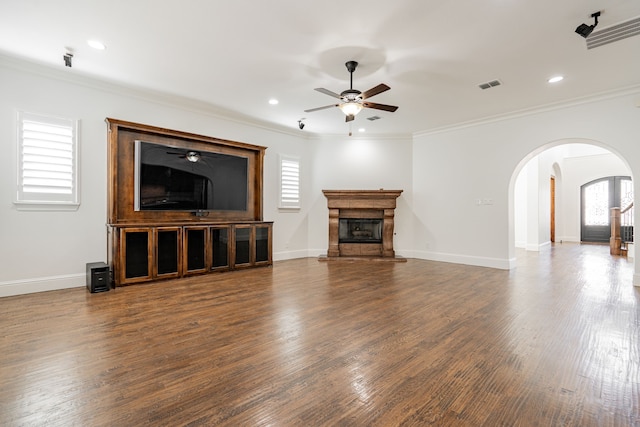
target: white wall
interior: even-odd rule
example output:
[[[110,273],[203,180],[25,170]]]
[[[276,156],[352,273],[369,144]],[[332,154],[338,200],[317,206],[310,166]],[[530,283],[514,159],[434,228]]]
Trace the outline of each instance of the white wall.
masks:
[[[514,188],[517,175],[527,161],[548,148],[567,142],[585,142],[604,147],[621,157],[633,176],[639,176],[640,166],[640,110],[636,105],[640,97],[640,88],[630,92],[558,108],[518,115],[511,118],[438,132],[416,135],[414,139],[414,212],[418,212],[414,230],[416,239],[414,256],[422,258],[506,268],[513,266],[515,254],[514,209]],[[485,198],[493,199],[493,205],[476,205],[473,201]],[[635,282],[640,284],[640,276],[636,266]],[[637,179],[634,181],[636,195],[638,191]]]
[[[3,154],[0,161],[0,296],[85,285],[85,263],[106,260],[107,125],[104,121],[107,117],[266,146],[264,181],[264,220],[274,220],[274,259],[307,256],[308,240],[307,219],[310,199],[303,199],[303,208],[297,212],[281,212],[277,209],[278,187],[278,153],[300,156],[304,194],[310,192],[310,144],[297,129],[287,132],[222,118],[201,105],[190,105],[183,100],[130,90],[84,78],[67,69],[51,69],[9,58],[0,57],[0,145]],[[79,120],[80,172],[80,208],[74,212],[34,212],[18,211],[14,206],[17,176],[16,165],[17,153],[16,110],[61,116]]]
[[[410,137],[402,137],[381,139],[362,136],[329,136],[315,140],[312,166],[314,174],[312,179],[313,187],[309,196],[311,200],[309,223],[314,225],[310,227],[309,242],[311,255],[326,254],[328,246],[328,216],[327,201],[321,190],[361,189],[374,190],[383,188],[389,190],[404,190],[397,200],[397,207],[395,213],[395,228],[394,248],[398,256],[408,256],[412,247],[412,178],[412,142]]]
[[[516,162],[517,131],[501,130],[497,124],[415,136],[413,156],[414,172],[414,211],[416,215],[414,226],[414,256],[418,258],[503,268],[510,268],[508,248],[508,185],[515,164],[511,164],[509,158]]]
[[[528,211],[528,197],[531,192],[537,192],[537,188],[530,190],[528,184],[528,177],[531,161],[525,165],[519,173],[515,183],[514,192],[514,241],[516,247],[526,249],[529,239],[528,240],[527,225],[529,220]]]

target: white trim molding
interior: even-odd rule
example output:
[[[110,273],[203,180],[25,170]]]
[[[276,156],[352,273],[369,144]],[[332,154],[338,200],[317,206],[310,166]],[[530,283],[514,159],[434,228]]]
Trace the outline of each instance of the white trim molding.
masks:
[[[21,280],[0,282],[0,297],[5,297],[33,293],[72,288],[81,287],[86,287],[86,274],[71,274],[69,275],[64,275]]]

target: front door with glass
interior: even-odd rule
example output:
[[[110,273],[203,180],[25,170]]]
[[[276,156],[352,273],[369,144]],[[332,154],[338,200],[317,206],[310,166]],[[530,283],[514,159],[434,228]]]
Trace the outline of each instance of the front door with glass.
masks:
[[[633,186],[630,177],[620,176],[612,176],[592,181],[581,186],[581,241],[586,242],[604,242],[608,243],[611,236],[610,215],[610,209],[613,207],[619,207],[623,209],[633,202]]]

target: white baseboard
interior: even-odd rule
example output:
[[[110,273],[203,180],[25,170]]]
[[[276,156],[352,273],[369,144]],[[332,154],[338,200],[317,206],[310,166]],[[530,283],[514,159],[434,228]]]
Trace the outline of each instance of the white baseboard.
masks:
[[[292,259],[311,257],[309,250],[298,250],[296,251],[291,251],[273,252],[273,261],[280,261]]]
[[[527,244],[526,246],[526,250],[529,251],[534,251],[538,252],[544,248],[550,246],[552,242],[548,241],[541,244]]]
[[[65,275],[22,280],[0,282],[0,297],[4,297],[32,293],[86,286],[86,274],[73,274],[71,275]]]
[[[436,261],[485,267],[507,270],[515,268],[516,262],[515,258],[508,259],[472,256],[424,251],[410,251],[412,252],[401,255],[409,258],[413,258]]]
[[[572,236],[556,236],[555,241],[555,243],[560,243],[564,242],[571,243],[579,243],[580,241],[580,237]]]
[[[25,294],[86,286],[86,274],[74,274],[46,277],[0,282],[0,297],[4,297]],[[316,257],[326,253],[326,249],[322,250],[304,250],[281,252],[273,254],[274,261],[311,257]]]
[[[25,294],[86,286],[86,274],[72,274],[68,275],[55,276],[32,279],[0,282],[0,297],[4,297]],[[471,256],[423,251],[396,251],[397,255],[406,258],[412,258],[459,264],[463,264],[507,270],[515,268],[516,264],[516,258],[509,259]],[[326,249],[311,249],[307,250],[280,252],[273,254],[274,261],[279,261],[298,258],[317,257],[326,254]],[[640,274],[634,274],[633,279],[634,286],[640,287]]]

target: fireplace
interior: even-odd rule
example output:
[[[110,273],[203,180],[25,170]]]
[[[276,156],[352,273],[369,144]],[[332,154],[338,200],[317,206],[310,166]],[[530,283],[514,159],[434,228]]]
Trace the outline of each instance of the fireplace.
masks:
[[[403,190],[323,190],[324,195],[326,196],[329,210],[329,247],[327,253],[327,259],[334,259],[346,257],[354,257],[372,259],[396,259],[393,247],[394,223],[394,215],[397,197],[401,194]]]

